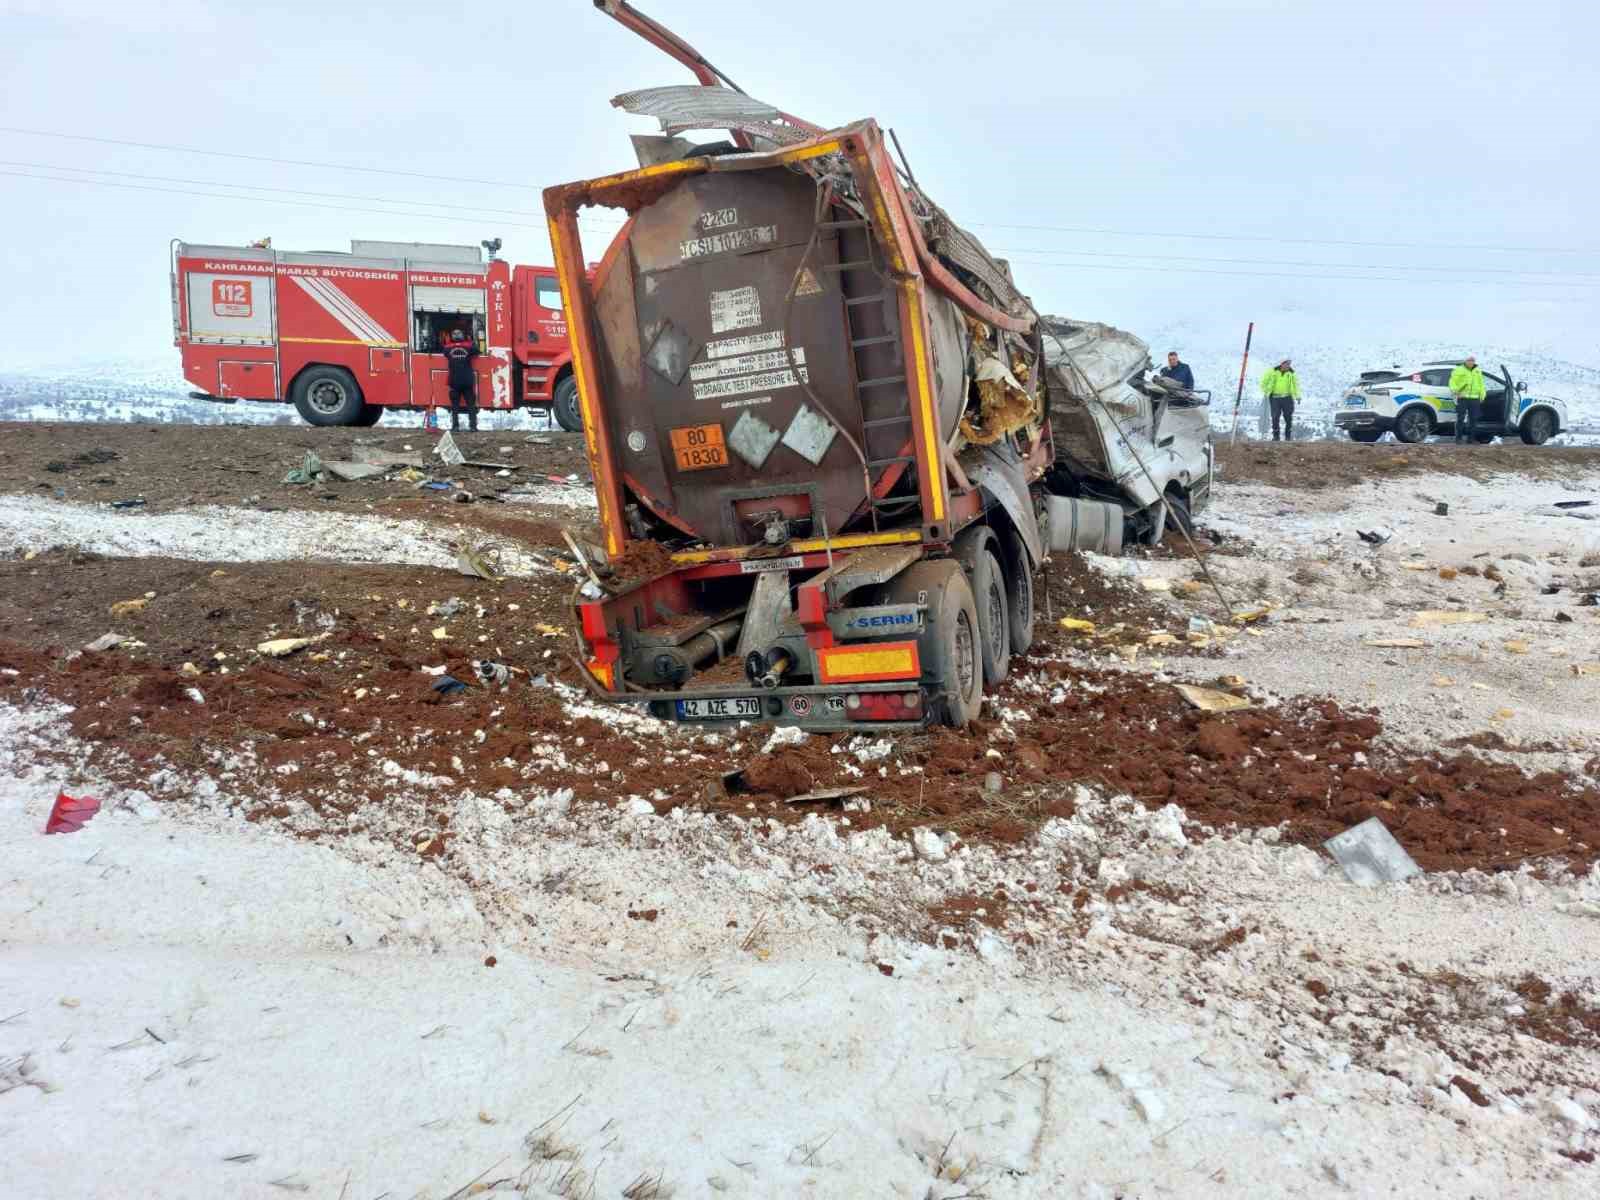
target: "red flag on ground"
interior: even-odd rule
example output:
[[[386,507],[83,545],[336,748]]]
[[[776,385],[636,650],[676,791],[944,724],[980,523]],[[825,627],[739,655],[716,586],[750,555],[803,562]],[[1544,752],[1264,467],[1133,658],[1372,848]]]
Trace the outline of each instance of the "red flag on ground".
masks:
[[[90,798],[73,798],[63,792],[59,792],[44,829],[46,835],[77,831],[100,810],[100,801]]]

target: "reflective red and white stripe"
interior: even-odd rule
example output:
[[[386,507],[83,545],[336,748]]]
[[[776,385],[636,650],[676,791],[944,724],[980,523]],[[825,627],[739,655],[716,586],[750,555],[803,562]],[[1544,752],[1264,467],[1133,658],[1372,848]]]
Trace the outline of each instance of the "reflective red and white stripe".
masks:
[[[390,335],[378,322],[343,291],[326,278],[296,275],[288,277],[357,339],[365,343],[389,346],[400,345],[399,340]]]

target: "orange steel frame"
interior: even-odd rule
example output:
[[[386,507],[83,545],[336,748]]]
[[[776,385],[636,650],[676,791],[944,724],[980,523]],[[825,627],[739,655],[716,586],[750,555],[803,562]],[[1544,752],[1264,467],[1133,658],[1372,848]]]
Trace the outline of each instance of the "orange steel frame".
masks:
[[[1030,323],[993,307],[961,284],[926,247],[876,122],[866,120],[766,154],[691,158],[549,188],[543,196],[568,323],[570,345],[583,416],[586,444],[608,554],[620,557],[626,545],[622,472],[611,439],[599,369],[591,283],[586,273],[577,219],[579,210],[590,205],[621,207],[631,215],[660,197],[682,177],[699,173],[758,170],[790,166],[823,156],[840,155],[847,162],[897,287],[901,326],[907,336],[907,388],[922,513],[922,540],[946,542],[954,530],[982,509],[975,496],[951,497],[933,392],[926,289],[931,286],[974,317],[1001,328],[1027,333]]]

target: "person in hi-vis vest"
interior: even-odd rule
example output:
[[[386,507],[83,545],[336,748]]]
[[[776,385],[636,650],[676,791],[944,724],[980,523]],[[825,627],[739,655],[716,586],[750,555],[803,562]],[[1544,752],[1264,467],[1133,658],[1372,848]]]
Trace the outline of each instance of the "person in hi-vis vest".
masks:
[[[1271,408],[1272,441],[1280,441],[1280,419],[1282,427],[1282,440],[1292,440],[1292,426],[1295,404],[1300,396],[1298,381],[1289,358],[1285,358],[1263,375],[1261,385],[1263,401]]]

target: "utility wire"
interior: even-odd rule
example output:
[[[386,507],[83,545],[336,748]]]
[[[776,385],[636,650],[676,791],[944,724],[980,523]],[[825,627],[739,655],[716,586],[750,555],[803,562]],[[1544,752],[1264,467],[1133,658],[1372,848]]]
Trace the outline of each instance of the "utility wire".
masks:
[[[0,175],[77,185],[107,187],[265,204],[334,210],[461,224],[472,224],[480,228],[487,225],[546,231],[547,225],[499,220],[475,219],[439,213],[426,213],[330,204],[307,200],[291,200],[266,197],[199,191],[188,189],[111,181],[36,174],[22,171],[0,170]]]
[[[82,173],[145,181],[203,186],[218,186],[248,190],[345,200],[368,201],[390,204],[405,204],[467,212],[535,217],[543,217],[543,213],[535,210],[507,209],[449,204],[393,197],[304,190],[216,180],[202,180],[108,170],[109,169],[23,161],[0,160],[0,167],[6,167]]]
[[[1086,234],[1101,236],[1164,238],[1194,240],[1249,241],[1285,244],[1483,251],[1509,253],[1539,253],[1589,255],[1600,254],[1600,247],[1511,246],[1468,243],[1464,244],[1279,237],[1268,235],[1203,233],[989,222],[969,222],[977,227]],[[523,189],[534,186],[526,181],[516,182],[431,174],[420,172],[314,160],[302,160],[131,140],[0,125],[0,132],[20,135],[295,166],[397,176],[496,187]]]
[[[1131,264],[1081,263],[1076,262],[1011,260],[1011,265],[1076,270],[1126,271],[1237,276],[1255,278],[1276,278],[1298,280],[1339,280],[1365,283],[1376,282],[1391,282],[1415,285],[1437,285],[1458,286],[1474,284],[1495,288],[1528,287],[1563,287],[1586,288],[1600,287],[1600,282],[1589,284],[1577,281],[1496,280],[1465,278],[1436,279],[1421,277],[1344,275],[1295,272],[1268,272],[1180,267],[1144,266]]]
[[[1486,273],[1510,275],[1544,275],[1572,278],[1600,279],[1600,273],[1533,269],[1501,268],[1482,266],[1456,267],[1398,264],[1342,263],[1318,261],[1168,255],[1156,253],[1127,253],[1069,249],[1027,248],[995,248],[993,254],[1027,254],[1038,253],[1120,259],[1139,259],[1163,262],[1183,262],[1329,268],[1340,270],[1396,270],[1459,274]]]
[[[1513,253],[1539,253],[1589,255],[1600,254],[1600,248],[1586,247],[1516,246],[1388,241],[1373,241],[1280,237],[1268,235],[1189,233],[1170,231],[1139,231],[1089,227],[1013,224],[975,221],[968,223],[980,227],[1114,236],[1206,240],[1267,242],[1284,244],[1483,251]]]
[[[447,182],[477,184],[487,186],[525,189],[532,186],[528,181],[514,182],[431,174],[413,171],[371,167],[312,160],[301,160],[119,139],[12,127],[0,126],[0,132],[75,141],[235,159],[241,160],[375,174],[393,175]]]

